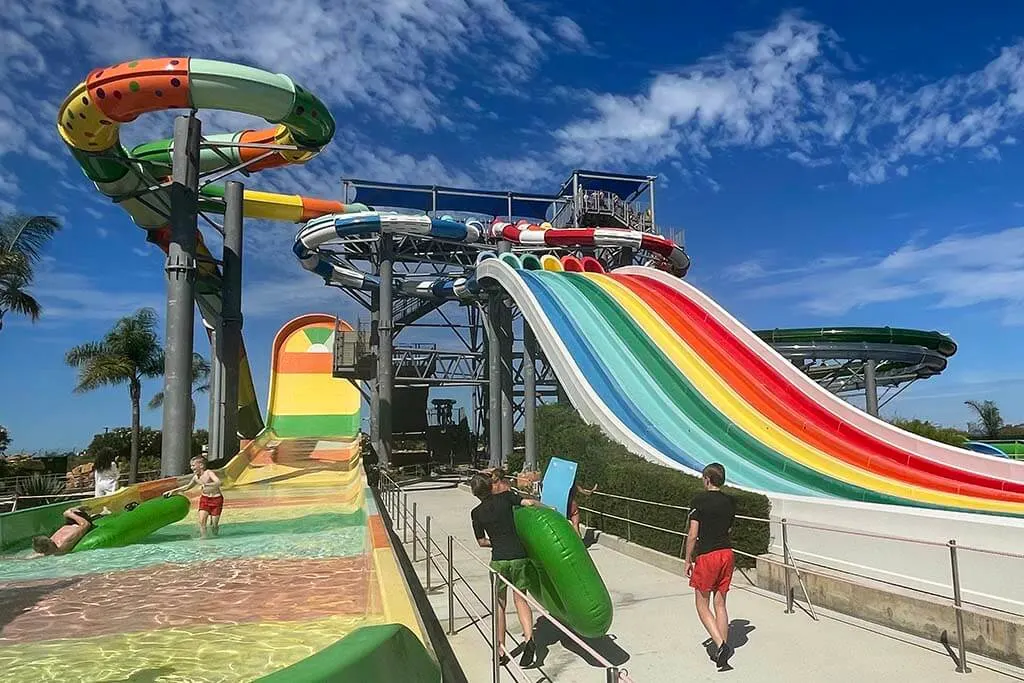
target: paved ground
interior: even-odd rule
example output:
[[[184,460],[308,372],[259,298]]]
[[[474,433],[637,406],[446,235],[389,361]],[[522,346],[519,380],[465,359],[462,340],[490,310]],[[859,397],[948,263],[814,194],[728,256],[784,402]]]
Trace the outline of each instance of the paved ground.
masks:
[[[737,574],[730,597],[731,643],[737,648],[728,671],[718,672],[699,644],[707,637],[694,613],[692,590],[678,577],[601,546],[592,546],[591,553],[610,590],[616,611],[610,635],[589,644],[609,661],[622,667],[636,683],[676,680],[770,681],[863,681],[887,679],[907,683],[914,681],[964,681],[977,682],[1024,680],[1024,671],[971,656],[972,675],[955,674],[953,661],[939,645],[836,614],[820,612],[817,623],[801,612],[787,615],[780,597],[757,590]],[[450,532],[471,550],[455,547],[455,566],[480,598],[489,600],[487,571],[470,554],[485,562],[490,556],[473,541],[469,512],[477,502],[470,494],[449,484],[434,482],[408,486],[409,515],[415,501],[420,521],[427,515],[432,516],[432,537],[443,550]],[[520,671],[512,667],[501,671],[501,681],[538,681],[594,683],[605,680],[602,669],[551,626],[539,625],[536,636],[543,658],[541,667]],[[474,620],[456,603],[456,634],[448,639],[470,682],[490,681],[490,619]],[[438,557],[429,598],[439,622],[448,625],[448,600],[441,573],[447,569],[443,558]],[[486,618],[488,609],[457,581],[457,595]],[[416,565],[422,583],[426,577],[422,539]],[[507,616],[512,636],[521,631],[513,611]],[[405,546],[411,557],[412,533]]]

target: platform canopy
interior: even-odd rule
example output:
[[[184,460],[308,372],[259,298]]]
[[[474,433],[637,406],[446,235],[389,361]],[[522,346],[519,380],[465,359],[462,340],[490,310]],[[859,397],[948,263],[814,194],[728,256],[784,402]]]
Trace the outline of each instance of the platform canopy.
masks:
[[[643,192],[649,187],[655,176],[648,176],[621,174],[582,170],[576,169],[563,184],[559,194],[571,196],[573,189],[573,179],[577,179],[580,188],[589,191],[602,191],[617,195],[626,202],[630,201]]]
[[[480,190],[438,186],[384,183],[357,179],[343,179],[344,184],[355,189],[355,196],[347,196],[345,201],[362,203],[372,207],[400,207],[428,212],[435,211],[445,211],[474,213],[492,216],[511,216],[524,218],[549,219],[553,214],[553,205],[562,200],[558,196]]]

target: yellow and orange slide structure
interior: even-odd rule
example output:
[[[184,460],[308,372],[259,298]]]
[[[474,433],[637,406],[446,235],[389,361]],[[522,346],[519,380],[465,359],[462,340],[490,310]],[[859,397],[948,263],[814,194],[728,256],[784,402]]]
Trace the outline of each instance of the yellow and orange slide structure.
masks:
[[[441,681],[441,677],[362,467],[359,443],[360,403],[357,387],[332,375],[333,334],[348,325],[327,314],[308,314],[284,324],[272,346],[268,426],[220,470],[225,500],[218,538],[197,539],[196,488],[187,493],[194,503],[187,519],[158,530],[140,543],[27,562],[0,562],[0,594],[41,594],[36,609],[19,611],[2,627],[0,659],[10,680],[75,681],[155,679],[200,681],[265,680]],[[121,509],[126,502],[154,497],[186,480],[171,478],[139,485],[87,502],[90,509]],[[59,512],[39,508],[11,514],[47,516],[59,518]]]

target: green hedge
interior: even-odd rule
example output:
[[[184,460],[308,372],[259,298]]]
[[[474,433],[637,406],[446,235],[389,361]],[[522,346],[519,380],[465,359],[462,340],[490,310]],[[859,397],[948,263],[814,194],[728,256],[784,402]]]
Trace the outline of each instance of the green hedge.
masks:
[[[587,488],[597,484],[600,492],[688,507],[694,495],[703,490],[701,480],[677,470],[649,462],[629,452],[623,446],[608,439],[598,427],[586,424],[569,404],[539,406],[537,413],[538,466],[543,473],[552,455],[578,462],[577,481]],[[687,511],[623,501],[596,495],[578,498],[581,506],[669,529],[684,531]],[[634,525],[608,518],[601,520],[583,511],[580,521],[641,545],[678,557],[682,554],[682,538],[677,535]],[[770,529],[766,523],[737,520],[732,529],[733,547],[753,555],[767,553]],[[726,486],[724,490],[736,500],[737,514],[767,519],[771,505],[767,497]],[[510,471],[518,471],[522,464],[522,455],[508,463]],[[754,566],[751,558],[737,555],[738,566]]]

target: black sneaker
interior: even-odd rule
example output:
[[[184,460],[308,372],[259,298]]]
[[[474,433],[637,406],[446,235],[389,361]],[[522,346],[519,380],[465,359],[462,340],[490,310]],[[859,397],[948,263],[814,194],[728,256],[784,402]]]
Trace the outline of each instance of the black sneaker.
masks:
[[[536,652],[536,646],[532,637],[531,639],[525,642],[523,646],[523,651],[519,663],[520,667],[525,668],[529,667],[533,665]]]
[[[713,639],[710,638],[702,643],[711,661],[715,662],[717,657],[719,648],[714,643]]]
[[[734,649],[725,642],[718,648],[717,655],[714,661],[720,669],[726,667],[730,657],[734,654]]]

